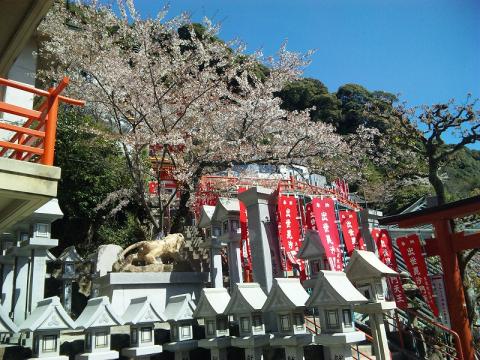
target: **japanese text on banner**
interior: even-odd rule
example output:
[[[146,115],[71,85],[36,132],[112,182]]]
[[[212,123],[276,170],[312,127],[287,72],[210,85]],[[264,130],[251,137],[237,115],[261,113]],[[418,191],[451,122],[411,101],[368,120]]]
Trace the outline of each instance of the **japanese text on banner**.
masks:
[[[423,256],[419,237],[415,233],[408,236],[397,238],[397,244],[413,280],[417,286],[424,299],[429,305],[435,316],[440,314],[433,298],[433,292],[430,280],[428,276],[426,263]]]
[[[334,200],[330,198],[323,199],[315,198],[312,201],[313,211],[316,223],[317,230],[323,245],[331,269],[337,271],[343,271],[343,255],[340,249],[340,241],[339,234],[336,222]]]
[[[282,259],[282,263],[285,263],[283,267],[287,270],[291,270],[291,265],[299,265],[301,269],[303,267],[303,263],[297,259],[297,255],[300,245],[300,226],[298,220],[297,199],[293,196],[279,195],[278,201],[279,230],[281,246],[284,252],[285,252],[286,260]]]
[[[374,228],[371,233],[372,237],[374,240],[378,250],[380,260],[392,269],[398,272],[398,267],[392,245],[391,239],[387,230]],[[396,276],[397,277],[389,277],[387,280],[388,284],[397,306],[402,309],[407,308],[408,304],[406,296],[403,289],[402,284],[400,277]]]
[[[354,249],[365,250],[364,242],[359,229],[357,214],[354,210],[344,210],[339,212],[340,221],[344,240],[348,255],[350,256]]]

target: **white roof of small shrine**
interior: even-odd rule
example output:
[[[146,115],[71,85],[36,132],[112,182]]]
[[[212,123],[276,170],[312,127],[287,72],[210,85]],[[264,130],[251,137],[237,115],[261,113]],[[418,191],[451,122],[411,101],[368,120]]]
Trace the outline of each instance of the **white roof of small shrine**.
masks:
[[[370,251],[360,250],[355,250],[353,253],[345,270],[347,276],[350,281],[358,281],[375,278],[379,278],[383,276],[398,276],[398,273],[386,265],[376,256],[376,254]]]
[[[318,273],[318,276],[312,294],[306,303],[306,306],[343,306],[369,302],[353,285],[348,279],[344,272],[334,271],[327,271],[323,270]]]
[[[35,219],[49,221],[50,223],[58,219],[63,218],[63,213],[60,208],[57,198],[53,198],[42,206],[36,210],[34,212],[30,217],[31,219]]]
[[[287,311],[305,307],[305,304],[310,295],[306,292],[299,279],[295,278],[275,278],[273,284],[272,288],[264,305],[261,311]]]
[[[93,298],[88,301],[87,305],[75,323],[76,327],[80,329],[84,329],[100,327],[105,327],[122,325],[123,321],[121,317],[116,314],[111,305],[107,296],[101,297]]]
[[[298,252],[297,257],[301,259],[306,259],[310,260],[315,259],[321,259],[325,253],[321,240],[317,231],[315,230],[308,229],[305,234],[305,238]]]
[[[191,298],[191,294],[180,294],[182,295],[171,296],[168,300],[164,313],[167,321],[174,321],[189,320],[193,318],[193,313],[196,307],[194,303]]]
[[[70,246],[66,248],[65,249],[58,258],[58,260],[64,261],[75,262],[82,262],[83,258],[79,255],[75,247],[76,246]]]
[[[31,314],[20,326],[20,331],[61,330],[66,330],[75,329],[75,323],[66,312],[60,302],[60,300],[56,295],[38,302],[35,310]]]
[[[224,313],[225,309],[228,304],[230,300],[230,296],[225,288],[203,288],[199,301],[193,315],[196,318],[200,318],[216,316]]]
[[[212,220],[222,220],[227,217],[229,213],[239,213],[240,209],[239,199],[235,198],[227,198],[221,197],[223,198],[219,198],[212,216]]]
[[[215,206],[205,205],[203,205],[201,211],[200,219],[199,222],[198,226],[201,228],[206,228],[210,226],[212,217],[215,210]]]
[[[165,316],[157,311],[152,305],[147,296],[139,298],[131,299],[130,304],[126,310],[122,317],[125,324],[133,324],[133,325],[146,323],[163,322],[165,318]]]
[[[4,309],[0,307],[0,333],[8,333],[13,334],[19,332],[19,329],[17,325],[10,319],[8,315],[4,310]]]
[[[241,283],[236,285],[232,293],[232,296],[224,312],[226,314],[230,314],[247,313],[261,310],[267,298],[264,292],[258,283]]]

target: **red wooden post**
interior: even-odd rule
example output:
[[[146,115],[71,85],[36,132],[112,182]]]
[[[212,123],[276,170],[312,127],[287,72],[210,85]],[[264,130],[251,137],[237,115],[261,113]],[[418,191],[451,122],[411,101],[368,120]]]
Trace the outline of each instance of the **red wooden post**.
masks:
[[[56,135],[57,121],[58,107],[59,103],[58,96],[54,94],[54,90],[50,90],[50,96],[48,99],[48,113],[46,119],[45,130],[44,149],[44,153],[40,162],[45,165],[53,165],[54,157],[54,151]]]
[[[470,360],[474,360],[473,339],[469,323],[462,282],[457,255],[454,248],[454,243],[451,238],[451,232],[450,221],[446,218],[433,223],[435,231],[435,236],[442,265],[445,282],[445,288],[448,295],[447,303],[450,316],[452,330],[461,335],[460,339],[462,347],[464,358]]]

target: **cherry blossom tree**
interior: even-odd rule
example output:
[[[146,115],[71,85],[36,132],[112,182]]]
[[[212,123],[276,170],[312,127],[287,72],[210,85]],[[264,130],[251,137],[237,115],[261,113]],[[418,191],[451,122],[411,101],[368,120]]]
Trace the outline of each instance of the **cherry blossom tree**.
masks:
[[[154,154],[158,163],[169,163],[180,194],[179,209],[171,231],[180,231],[200,176],[229,168],[234,164],[262,163],[307,165],[316,170],[346,173],[353,168],[359,169],[348,142],[336,134],[330,125],[310,121],[309,111],[292,112],[281,109],[281,100],[273,95],[287,83],[297,78],[308,63],[310,54],[288,53],[284,44],[274,57],[266,57],[260,52],[247,56],[241,43],[220,41],[216,36],[218,28],[206,19],[200,28],[184,14],[169,20],[165,19],[166,11],[161,11],[155,19],[141,19],[131,1],[118,1],[119,17],[112,8],[79,4],[73,8],[57,3],[41,25],[40,30],[46,39],[40,51],[44,66],[41,73],[46,80],[68,75],[73,80],[69,90],[75,96],[87,100],[91,112],[111,125],[113,132],[107,135],[115,138],[122,146],[134,187],[108,196],[108,200],[124,204],[129,201],[136,201],[144,211],[144,216],[153,236],[163,230],[163,210],[175,199],[176,193],[166,195],[160,190],[157,198],[152,198],[147,189],[147,181],[159,175],[148,156],[149,145],[157,145],[162,150]]]

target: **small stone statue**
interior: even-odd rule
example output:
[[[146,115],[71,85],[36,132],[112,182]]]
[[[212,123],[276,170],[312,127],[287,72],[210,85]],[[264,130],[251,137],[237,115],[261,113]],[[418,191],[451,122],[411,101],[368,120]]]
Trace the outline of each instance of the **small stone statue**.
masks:
[[[141,241],[131,245],[124,250],[119,256],[118,261],[113,265],[112,269],[117,272],[126,271],[163,271],[163,266],[165,263],[178,261],[181,257],[180,252],[186,243],[183,235],[179,233],[175,234],[171,234],[160,240],[145,241]],[[139,249],[136,253],[125,256],[134,249]],[[143,268],[146,266],[137,266],[140,265],[145,265],[149,267],[148,269]]]

